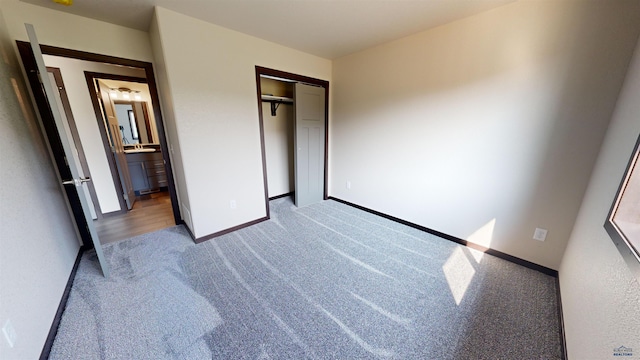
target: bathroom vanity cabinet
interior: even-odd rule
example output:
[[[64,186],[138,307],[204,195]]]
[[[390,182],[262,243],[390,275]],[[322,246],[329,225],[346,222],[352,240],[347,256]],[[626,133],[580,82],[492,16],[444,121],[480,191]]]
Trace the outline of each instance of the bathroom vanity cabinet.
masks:
[[[132,184],[136,195],[141,195],[157,191],[168,186],[167,178],[162,153],[157,152],[148,152],[130,153],[126,154],[127,162]]]

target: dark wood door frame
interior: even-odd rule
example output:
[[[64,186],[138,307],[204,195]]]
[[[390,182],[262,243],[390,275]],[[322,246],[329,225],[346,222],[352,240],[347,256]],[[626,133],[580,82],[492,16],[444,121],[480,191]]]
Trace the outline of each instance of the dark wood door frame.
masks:
[[[46,45],[40,45],[43,55],[50,55],[82,60],[140,68],[145,71],[147,85],[148,85],[159,138],[160,146],[165,164],[167,174],[168,186],[175,223],[180,225],[182,221],[180,214],[169,151],[164,128],[164,123],[159,103],[159,97],[152,63],[63,48]],[[51,110],[48,103],[40,91],[36,91],[40,86],[33,53],[28,42],[16,40],[17,44],[30,85],[33,90],[38,109],[42,117],[52,150],[62,178],[70,178],[70,172],[64,161],[64,154],[61,143],[53,122]],[[76,222],[84,218],[77,191],[67,191]],[[86,221],[77,222],[84,243],[91,244],[91,238],[87,231],[81,230],[86,227]],[[65,188],[75,188],[75,186],[66,186]],[[54,129],[49,129],[52,125]]]
[[[69,127],[79,158],[81,167],[85,177],[91,178],[90,170],[88,164],[82,144],[73,115],[60,69],[55,67],[47,67],[47,70],[53,74],[56,84],[55,84],[60,95],[60,99],[66,116]],[[95,188],[93,181],[89,181],[87,185],[91,199],[93,203],[96,215],[98,219],[102,219],[102,213]]]
[[[263,179],[265,194],[265,205],[267,218],[270,218],[267,172],[265,148],[264,125],[262,102],[262,95],[260,79],[262,75],[270,76],[298,82],[310,84],[319,86],[325,88],[325,122],[324,167],[324,200],[328,200],[328,152],[329,130],[329,81],[318,79],[259,66],[255,66],[257,90],[257,95],[261,149],[263,173]]]
[[[147,80],[143,78],[103,73],[85,71],[85,78],[92,103],[103,145],[104,150],[107,158],[114,186],[118,195],[118,199],[120,206],[120,210],[109,213],[115,215],[127,212],[127,206],[123,196],[124,192],[118,171],[116,163],[107,131],[105,127],[105,120],[107,115],[104,112],[104,104],[100,105],[101,99],[95,91],[100,88],[96,80],[101,79],[134,82],[147,84]]]
[[[55,167],[59,174],[61,179],[72,179],[72,175],[65,156],[62,142],[55,124],[52,111],[41,83],[38,75],[37,66],[34,54],[28,42],[18,42],[18,50],[27,76],[27,80],[32,92],[36,107],[38,108],[43,130],[43,142],[48,145],[51,150]],[[89,249],[93,249],[92,239],[79,196],[78,189],[75,185],[65,185],[64,188],[74,221],[85,248]]]

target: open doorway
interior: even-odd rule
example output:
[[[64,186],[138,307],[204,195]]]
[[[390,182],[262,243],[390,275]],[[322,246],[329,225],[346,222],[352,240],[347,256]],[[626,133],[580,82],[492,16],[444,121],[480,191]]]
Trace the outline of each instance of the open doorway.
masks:
[[[101,243],[116,241],[181,223],[171,169],[171,165],[159,105],[152,65],[148,63],[53,47],[42,45],[46,65],[58,68],[57,74],[66,85],[56,83],[61,95],[66,97],[67,106],[63,106],[68,119],[76,119],[75,123],[69,122],[70,132],[78,136],[73,137],[77,151],[81,156],[72,160],[84,162],[82,169],[87,169],[85,176],[91,178],[92,213]],[[121,93],[128,89],[129,99],[119,99],[120,105],[129,105],[131,111],[125,111],[130,131],[136,131],[137,143],[122,144],[122,137],[109,136],[113,131],[108,128],[103,104],[98,104],[99,111],[95,111],[95,102],[92,98],[100,90],[85,78],[85,73],[101,73],[96,71],[104,71],[105,89],[117,88]],[[136,150],[140,153],[155,153],[148,159],[153,176],[146,176],[145,181],[152,177],[155,182],[145,189],[133,190],[133,186],[126,187],[124,183],[132,183],[126,156],[135,152],[126,150]],[[79,71],[71,71],[60,66],[56,61],[81,61],[92,65]],[[116,72],[125,73],[126,80],[134,80],[116,87],[108,82],[117,80],[109,78],[116,75],[104,70],[110,67]],[[32,56],[27,44],[17,42],[22,57],[28,59]],[[120,168],[111,165],[116,163],[115,147],[120,149],[123,156]],[[29,61],[23,61],[28,74],[34,73]],[[144,96],[136,86],[145,87]],[[37,101],[39,108],[47,105]],[[115,113],[116,104],[110,103]],[[120,125],[115,125],[121,135]]]
[[[85,71],[85,77],[96,119],[100,125],[101,138],[106,152],[110,152],[114,155],[108,158],[112,179],[122,196],[118,198],[120,202],[120,211],[96,221],[96,228],[103,244],[162,229],[177,224],[172,216],[171,199],[168,187],[168,178],[163,157],[155,114],[153,112],[152,99],[146,78],[104,73]]]
[[[323,80],[256,66],[256,83],[257,87],[265,190],[266,195],[265,202],[267,212],[269,216],[268,200],[293,194],[295,206],[305,206],[328,198],[327,184],[328,166],[328,101],[329,83]]]

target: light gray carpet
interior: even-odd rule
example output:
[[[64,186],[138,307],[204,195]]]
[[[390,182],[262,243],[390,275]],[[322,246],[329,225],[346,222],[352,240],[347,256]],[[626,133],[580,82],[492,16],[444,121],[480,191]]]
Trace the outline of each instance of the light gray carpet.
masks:
[[[287,197],[271,202],[271,220],[197,245],[192,242],[184,229],[179,226],[105,246],[105,252],[112,268],[112,277],[104,279],[97,267],[95,255],[88,253],[82,259],[51,354],[50,359],[364,359],[559,359],[562,355],[557,311],[555,278],[476,251],[330,200],[298,210]]]

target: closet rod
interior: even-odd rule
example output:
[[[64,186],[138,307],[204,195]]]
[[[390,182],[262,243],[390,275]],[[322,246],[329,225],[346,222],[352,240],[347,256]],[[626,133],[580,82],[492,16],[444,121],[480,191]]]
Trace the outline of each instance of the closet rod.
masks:
[[[280,104],[287,103],[293,103],[293,98],[282,97],[270,95],[262,95],[261,98],[263,102],[268,102],[270,103],[271,113],[272,116],[276,116],[277,110],[280,105]]]

